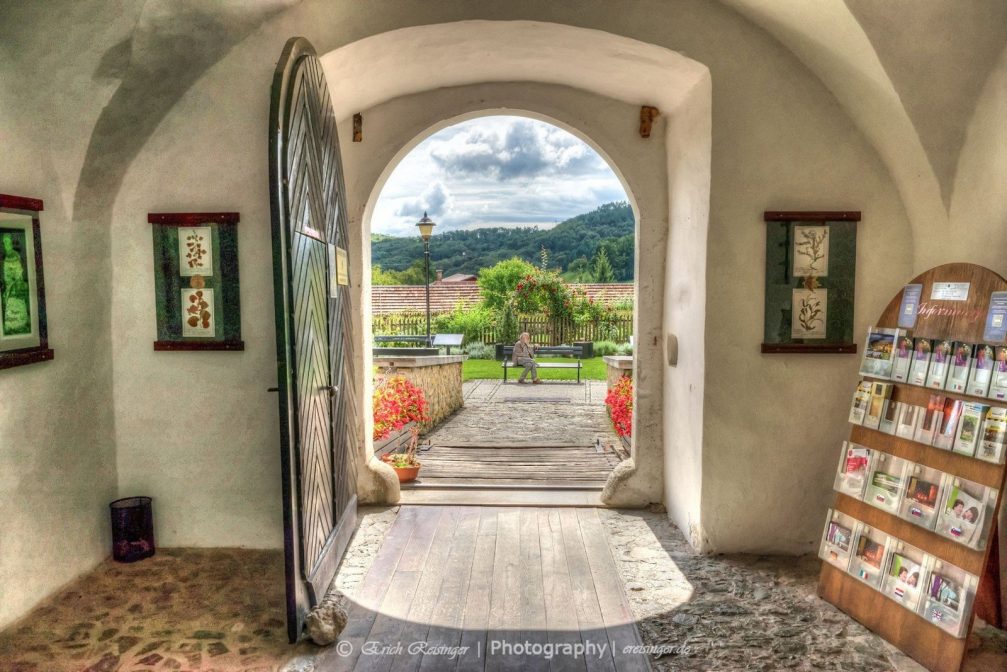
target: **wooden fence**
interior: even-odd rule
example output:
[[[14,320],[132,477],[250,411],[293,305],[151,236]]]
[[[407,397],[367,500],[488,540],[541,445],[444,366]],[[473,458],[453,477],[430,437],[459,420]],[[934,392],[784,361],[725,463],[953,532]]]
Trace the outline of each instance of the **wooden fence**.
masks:
[[[623,315],[610,319],[586,322],[576,322],[572,320],[553,321],[542,315],[521,317],[517,318],[517,333],[528,332],[533,343],[541,345],[556,345],[578,341],[593,341],[610,340],[620,343],[627,342],[634,331],[632,315]],[[426,334],[425,315],[409,314],[375,315],[372,322],[373,334],[384,336],[421,336]],[[500,327],[494,324],[484,327],[466,335],[466,342],[478,341],[488,344],[502,342]],[[437,333],[436,317],[432,317],[431,333]]]

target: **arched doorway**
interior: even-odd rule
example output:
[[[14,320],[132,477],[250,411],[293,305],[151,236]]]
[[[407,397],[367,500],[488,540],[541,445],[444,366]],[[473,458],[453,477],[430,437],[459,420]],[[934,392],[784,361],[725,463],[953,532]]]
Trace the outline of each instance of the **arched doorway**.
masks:
[[[405,504],[422,489],[422,501],[432,501],[439,488],[473,503],[508,502],[508,490],[554,490],[569,493],[571,503],[596,502],[612,468],[629,455],[606,412],[607,372],[602,356],[626,354],[632,349],[636,205],[627,184],[583,131],[543,114],[517,109],[473,111],[427,129],[405,146],[374,187],[366,219],[372,234],[372,323],[377,347],[402,338],[402,346],[424,338],[423,246],[415,232],[416,220],[428,213],[446,233],[434,236],[428,245],[436,274],[429,277],[434,334],[454,333],[463,339],[468,362],[396,362],[400,348],[383,348],[377,360],[379,397],[392,381],[414,380],[433,397],[418,481],[406,484]],[[506,354],[523,331],[537,350],[537,368],[529,382]],[[632,356],[619,360],[631,377]],[[389,448],[387,438],[377,445],[382,457]],[[465,382],[451,373],[461,366]],[[532,381],[543,386],[515,387]],[[384,426],[374,439],[385,439]]]
[[[340,81],[333,94],[343,136],[352,134],[351,117],[358,112],[363,116],[363,142],[344,147],[352,238],[368,267],[367,229],[375,188],[390,165],[425,135],[465,115],[500,109],[528,111],[582,130],[624,174],[633,189],[641,231],[637,278],[645,278],[638,291],[636,337],[637,391],[634,459],[617,471],[606,494],[609,503],[636,506],[664,500],[673,519],[684,529],[697,527],[702,466],[706,239],[709,208],[711,107],[709,74],[704,66],[674,52],[604,32],[546,23],[477,21],[414,27],[382,33],[341,47],[321,57],[330,81]],[[362,501],[397,501],[398,484],[374,462],[366,464],[359,480]],[[638,135],[640,104],[655,103],[663,112],[649,140]],[[673,333],[689,354],[672,372],[666,363],[666,340]],[[369,315],[357,327],[359,344],[370,343]],[[352,279],[361,286],[361,306],[371,302],[363,271]],[[360,380],[360,396],[370,397],[370,381]],[[363,353],[362,370],[371,370],[370,351]],[[594,54],[588,63],[581,54]]]

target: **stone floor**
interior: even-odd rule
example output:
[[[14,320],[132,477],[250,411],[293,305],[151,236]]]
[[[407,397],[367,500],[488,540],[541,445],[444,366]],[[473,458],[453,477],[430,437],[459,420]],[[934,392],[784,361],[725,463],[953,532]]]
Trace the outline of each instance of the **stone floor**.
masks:
[[[465,381],[463,388],[465,406],[429,434],[431,441],[451,444],[460,443],[556,441],[558,437],[567,442],[589,445],[600,439],[607,444],[617,441],[605,408],[606,383],[602,381],[586,381],[582,383],[552,382],[540,385],[518,385],[512,382],[505,384],[495,380]]]
[[[279,551],[163,549],[153,558],[129,566],[108,562],[45,601],[29,615],[0,634],[0,671],[5,672],[130,672],[172,670],[239,672],[324,672],[315,666],[318,650],[310,644],[287,645],[283,617],[282,555]],[[697,556],[663,512],[601,510],[599,514],[645,646],[655,646],[654,668],[669,671],[828,670],[918,672],[922,668],[815,595],[819,561],[813,557]],[[389,507],[361,509],[360,523],[335,580],[335,586],[352,600],[400,509]],[[969,672],[1007,671],[1007,633],[979,626],[964,671]]]
[[[644,642],[664,649],[664,653],[655,657],[654,664],[658,670],[743,672],[764,670],[918,672],[924,668],[815,595],[820,563],[814,556],[794,557],[738,555],[702,556],[695,554],[679,530],[659,512],[602,510],[601,515]],[[1007,671],[1007,633],[988,627],[977,627],[975,643],[963,669],[967,672]]]
[[[0,672],[128,672],[182,670],[229,672],[307,672],[317,648],[307,642],[291,647],[286,637],[282,551],[237,549],[159,549],[155,556],[130,565],[108,561],[41,604],[27,616],[0,634]],[[362,511],[358,528],[341,565],[335,586],[351,595],[365,575],[399,507],[371,507]]]
[[[0,670],[7,672],[102,672],[152,670],[249,670],[272,672],[299,650],[290,648],[286,638],[282,551],[219,549],[159,549],[155,556],[136,563],[122,565],[109,560],[44,603],[12,627],[0,634]]]

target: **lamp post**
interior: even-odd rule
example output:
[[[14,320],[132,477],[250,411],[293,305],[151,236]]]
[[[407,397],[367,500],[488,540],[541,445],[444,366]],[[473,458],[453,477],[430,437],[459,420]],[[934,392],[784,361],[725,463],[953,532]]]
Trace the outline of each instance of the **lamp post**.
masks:
[[[419,231],[424,244],[425,288],[426,314],[426,332],[427,346],[429,347],[431,343],[430,297],[430,255],[429,242],[435,223],[428,217],[425,211],[423,217],[416,225]]]

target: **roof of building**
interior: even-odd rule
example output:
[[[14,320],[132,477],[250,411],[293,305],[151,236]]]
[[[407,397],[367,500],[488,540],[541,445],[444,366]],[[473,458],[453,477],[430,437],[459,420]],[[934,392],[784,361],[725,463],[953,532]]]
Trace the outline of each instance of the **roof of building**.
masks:
[[[373,285],[372,290],[372,313],[383,314],[412,311],[425,312],[425,289],[423,285]],[[432,313],[448,312],[459,306],[466,308],[476,305],[481,299],[479,287],[473,282],[440,282],[430,284],[430,304]],[[607,303],[613,303],[634,300],[635,285],[631,283],[617,284],[591,283],[589,284],[571,284],[571,288],[583,290],[590,298]]]
[[[470,274],[457,273],[452,275],[445,277],[440,282],[477,282],[477,276]]]

